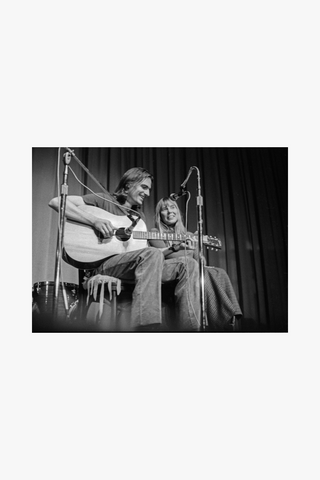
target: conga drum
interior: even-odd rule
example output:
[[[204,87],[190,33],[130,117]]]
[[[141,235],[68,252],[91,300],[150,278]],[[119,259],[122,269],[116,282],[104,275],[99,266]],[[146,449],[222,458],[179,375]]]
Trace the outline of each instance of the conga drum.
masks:
[[[78,285],[71,283],[64,283],[65,291],[65,295],[63,294],[62,281],[59,285],[59,294],[55,312],[53,312],[55,287],[55,282],[51,281],[47,281],[45,282],[38,282],[33,285],[32,294],[32,314],[33,322],[39,327],[40,325],[44,326],[54,319],[58,319],[59,321],[70,320],[76,311],[78,300]],[[65,307],[64,296],[65,296],[67,302],[67,308]]]

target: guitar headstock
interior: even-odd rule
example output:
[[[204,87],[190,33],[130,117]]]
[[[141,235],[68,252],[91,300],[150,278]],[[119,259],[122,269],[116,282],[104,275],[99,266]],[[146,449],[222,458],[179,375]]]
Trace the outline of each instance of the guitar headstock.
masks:
[[[222,245],[221,240],[220,240],[216,237],[208,236],[204,236],[203,241],[204,246],[205,246],[209,249],[217,251],[221,249],[222,247]]]

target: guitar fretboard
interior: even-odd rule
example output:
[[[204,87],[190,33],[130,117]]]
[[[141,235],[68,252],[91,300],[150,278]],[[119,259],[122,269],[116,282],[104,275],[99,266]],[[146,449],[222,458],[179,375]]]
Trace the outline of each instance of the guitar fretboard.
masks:
[[[133,231],[133,238],[138,239],[143,239],[148,240],[152,239],[157,240],[157,239],[162,240],[172,240],[170,241],[180,240],[180,241],[191,238],[187,235],[183,234],[165,233],[155,232]]]

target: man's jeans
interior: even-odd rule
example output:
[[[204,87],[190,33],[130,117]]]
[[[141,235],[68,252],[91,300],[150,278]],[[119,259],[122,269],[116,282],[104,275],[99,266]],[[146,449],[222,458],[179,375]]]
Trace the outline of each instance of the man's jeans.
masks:
[[[94,274],[108,275],[124,280],[135,281],[135,287],[133,293],[131,318],[132,322],[132,329],[149,325],[162,323],[161,312],[161,284],[175,281],[176,285],[174,294],[175,298],[177,328],[182,331],[198,331],[200,324],[199,274],[198,263],[191,257],[181,257],[165,260],[162,251],[153,247],[150,247],[127,253],[116,255],[108,259],[98,267]]]

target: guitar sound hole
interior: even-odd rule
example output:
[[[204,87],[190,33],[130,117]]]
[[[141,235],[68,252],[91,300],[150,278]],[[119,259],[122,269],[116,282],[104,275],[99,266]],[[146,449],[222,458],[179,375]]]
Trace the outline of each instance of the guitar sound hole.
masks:
[[[131,235],[126,233],[125,230],[125,228],[119,228],[121,229],[117,229],[115,233],[116,238],[121,241],[126,241],[130,239]]]

